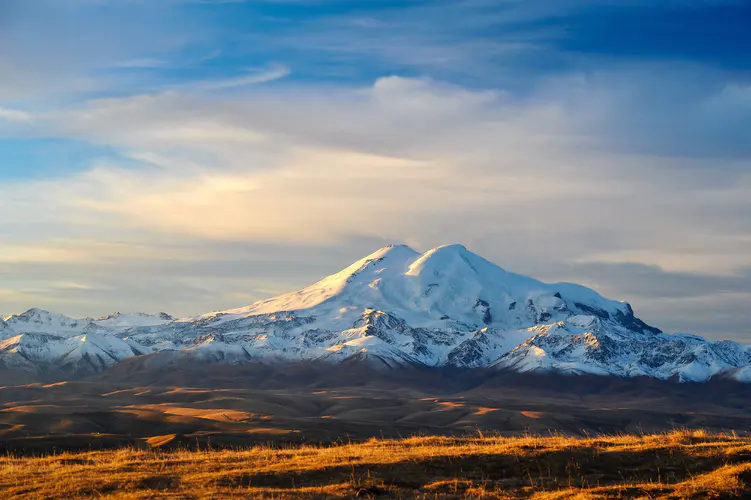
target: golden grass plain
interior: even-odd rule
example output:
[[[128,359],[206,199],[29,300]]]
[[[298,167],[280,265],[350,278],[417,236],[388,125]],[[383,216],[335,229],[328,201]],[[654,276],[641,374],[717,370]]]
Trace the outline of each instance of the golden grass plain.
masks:
[[[511,437],[479,435],[468,437],[415,437],[395,440],[374,438],[363,442],[326,445],[253,446],[249,448],[185,450],[162,447],[177,437],[157,436],[143,446],[100,451],[66,452],[34,456],[7,454],[0,458],[0,495],[5,498],[73,498],[86,497],[137,498],[220,498],[319,499],[360,497],[381,498],[645,498],[733,498],[751,494],[751,438],[732,434],[715,434],[704,431],[677,430],[662,434],[598,436],[580,439],[561,435]]]

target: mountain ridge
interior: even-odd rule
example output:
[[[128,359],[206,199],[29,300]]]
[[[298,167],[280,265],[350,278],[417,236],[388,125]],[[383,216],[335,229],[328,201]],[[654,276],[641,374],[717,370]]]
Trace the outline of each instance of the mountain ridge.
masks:
[[[102,371],[132,356],[151,356],[164,351],[202,363],[274,363],[284,361],[364,362],[390,368],[414,364],[432,367],[491,368],[521,372],[543,372],[648,377],[699,382],[721,375],[745,382],[751,381],[751,348],[731,341],[711,341],[692,335],[669,335],[641,321],[628,303],[607,299],[589,288],[571,283],[546,283],[505,270],[459,245],[442,245],[421,254],[404,245],[389,245],[298,291],[255,302],[249,306],[176,319],[164,313],[153,315],[117,313],[97,319],[76,319],[38,309],[5,318],[0,324],[0,365],[30,371],[60,371],[71,375]]]

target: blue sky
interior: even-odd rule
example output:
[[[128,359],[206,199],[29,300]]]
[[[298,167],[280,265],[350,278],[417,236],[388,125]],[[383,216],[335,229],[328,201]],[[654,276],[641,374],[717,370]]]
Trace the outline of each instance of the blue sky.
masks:
[[[11,0],[0,3],[0,179],[5,187],[0,212],[0,313],[38,306],[78,315],[96,315],[124,309],[166,310],[178,315],[236,306],[310,282],[389,242],[404,242],[423,250],[441,243],[460,242],[506,268],[550,281],[584,282],[611,297],[630,301],[645,319],[663,328],[751,341],[751,76],[751,4],[744,1],[555,0],[373,1],[281,0]]]

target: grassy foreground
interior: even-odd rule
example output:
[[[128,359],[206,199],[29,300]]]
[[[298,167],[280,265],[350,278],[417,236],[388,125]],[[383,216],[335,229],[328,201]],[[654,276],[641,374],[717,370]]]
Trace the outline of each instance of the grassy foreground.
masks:
[[[751,438],[732,435],[711,435],[701,431],[680,431],[642,436],[627,435],[579,439],[560,436],[542,437],[483,437],[463,438],[421,437],[398,440],[373,439],[363,443],[331,446],[259,447],[237,450],[192,451],[159,449],[170,437],[150,440],[154,448],[55,454],[37,457],[9,456],[0,457],[0,495],[4,497],[60,498],[112,496],[122,498],[215,498],[238,497],[269,498],[327,498],[350,497],[410,498],[634,498],[733,497],[751,492]]]

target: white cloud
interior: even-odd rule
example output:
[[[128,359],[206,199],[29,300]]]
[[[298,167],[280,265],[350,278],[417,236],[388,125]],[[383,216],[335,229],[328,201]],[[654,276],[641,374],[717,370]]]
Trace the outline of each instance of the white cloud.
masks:
[[[26,112],[18,110],[4,108],[0,108],[0,120],[4,120],[17,123],[29,123],[33,121],[33,116]]]
[[[471,112],[484,106],[492,106],[500,97],[499,92],[491,91],[470,91],[424,78],[407,78],[396,76],[390,76],[377,79],[370,91],[375,102],[390,112],[395,114],[413,116],[421,118],[432,115],[441,115]]]

